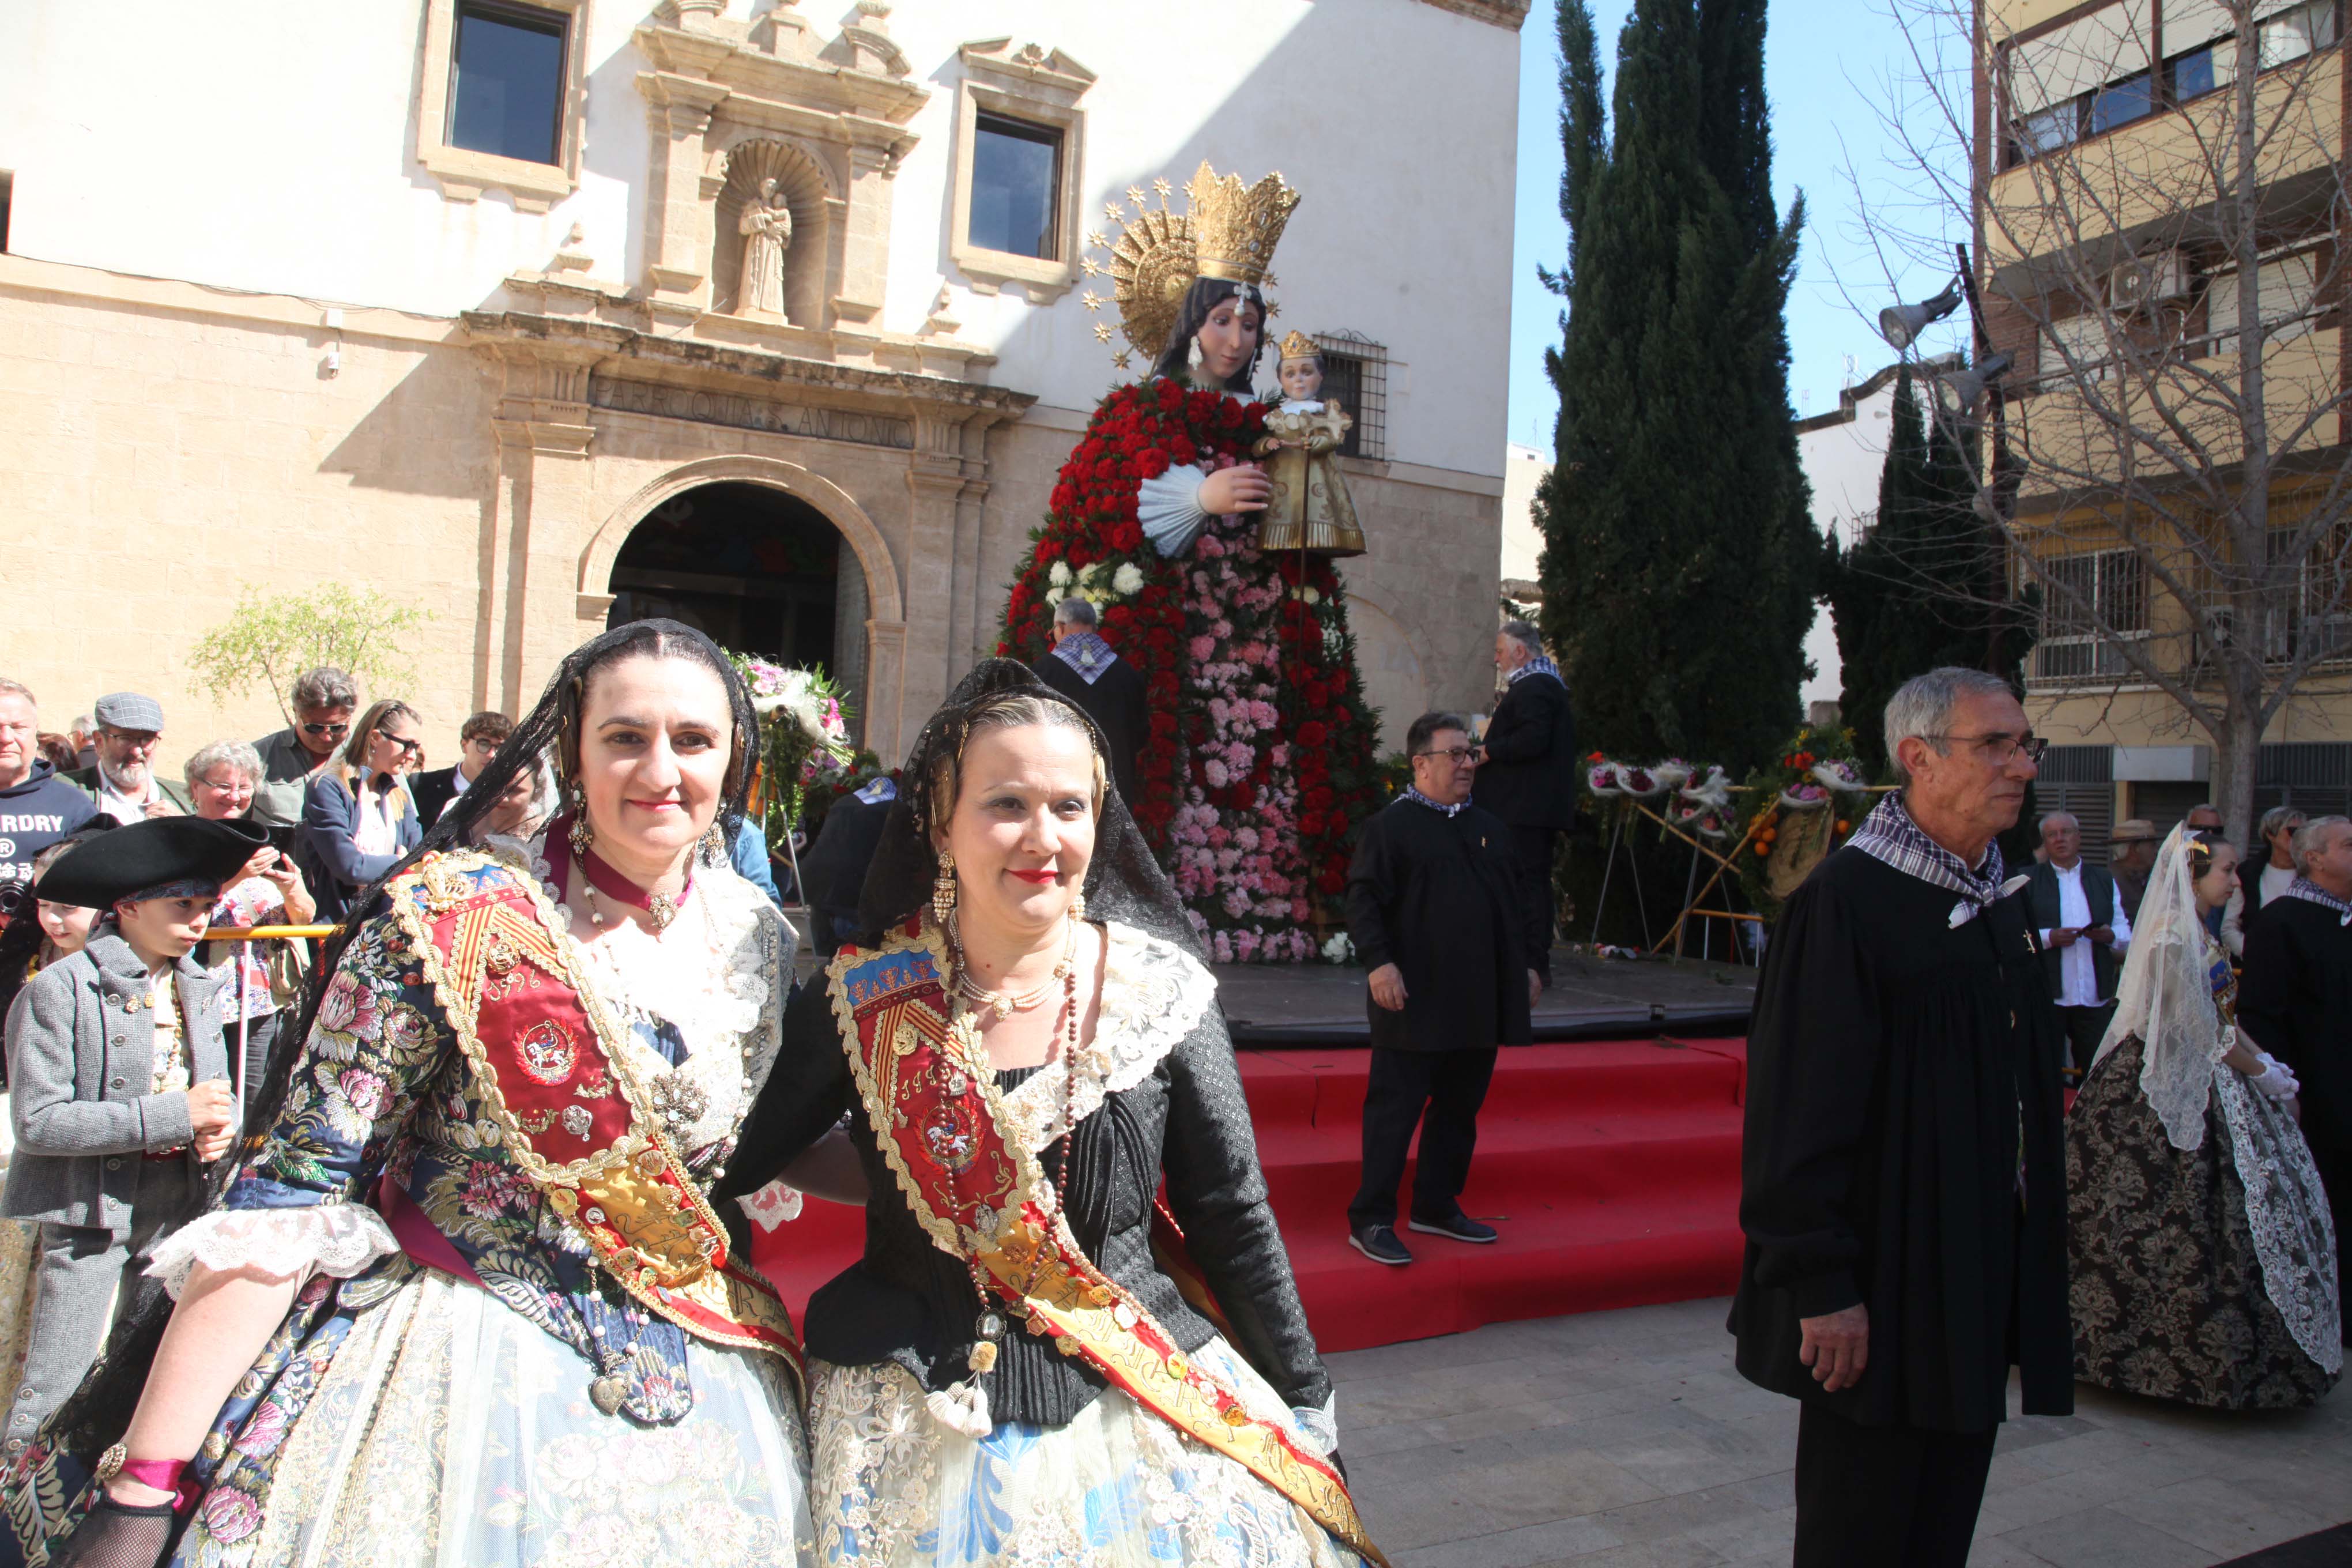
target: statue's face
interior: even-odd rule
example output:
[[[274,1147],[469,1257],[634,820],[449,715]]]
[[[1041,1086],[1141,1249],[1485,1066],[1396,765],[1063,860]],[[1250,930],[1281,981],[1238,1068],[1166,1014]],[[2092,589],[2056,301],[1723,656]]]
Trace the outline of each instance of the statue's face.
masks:
[[[1311,358],[1283,359],[1278,368],[1278,378],[1285,397],[1291,401],[1304,402],[1315,400],[1321,391],[1322,374],[1318,362]]]

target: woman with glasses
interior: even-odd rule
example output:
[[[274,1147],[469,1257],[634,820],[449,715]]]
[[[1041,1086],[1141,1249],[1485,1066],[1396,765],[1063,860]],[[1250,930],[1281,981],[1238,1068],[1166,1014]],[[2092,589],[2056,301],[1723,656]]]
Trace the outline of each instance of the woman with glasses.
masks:
[[[222,991],[225,1027],[235,1061],[242,1040],[239,1088],[249,1098],[257,1089],[278,1031],[282,1002],[293,998],[304,969],[301,943],[278,940],[207,942],[197,951],[200,962],[226,982]],[[238,875],[223,885],[208,923],[218,930],[309,923],[317,918],[317,903],[292,858],[272,846],[257,850]],[[208,819],[245,818],[249,815],[264,767],[254,747],[239,742],[216,742],[196,752],[184,764],[184,775],[196,816]]]
[[[421,750],[420,721],[415,710],[401,700],[386,699],[371,705],[357,722],[338,760],[310,781],[297,839],[322,921],[340,921],[356,890],[383,877],[397,860],[422,842],[423,827],[403,775],[406,765]]]

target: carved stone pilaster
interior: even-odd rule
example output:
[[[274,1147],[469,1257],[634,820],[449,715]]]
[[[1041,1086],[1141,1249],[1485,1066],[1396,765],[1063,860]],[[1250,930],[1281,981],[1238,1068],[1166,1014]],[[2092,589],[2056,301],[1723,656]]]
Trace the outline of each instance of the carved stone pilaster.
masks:
[[[709,265],[714,237],[711,207],[701,193],[705,140],[714,110],[728,98],[730,89],[717,83],[668,72],[640,72],[636,83],[647,101],[654,144],[647,199],[646,293],[657,314],[682,314],[688,320],[709,306]]]

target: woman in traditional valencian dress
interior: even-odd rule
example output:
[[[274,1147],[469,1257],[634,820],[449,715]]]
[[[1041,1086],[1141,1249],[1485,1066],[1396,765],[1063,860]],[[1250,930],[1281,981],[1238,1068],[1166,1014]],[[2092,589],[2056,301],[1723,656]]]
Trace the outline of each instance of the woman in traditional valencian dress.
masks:
[[[156,1267],[178,1299],[148,1367],[142,1345],[123,1343],[10,1473],[9,1513],[20,1539],[70,1533],[52,1563],[153,1563],[185,1519],[171,1560],[184,1564],[805,1564],[810,1537],[795,1339],[774,1290],[733,1263],[708,1194],[775,1054],[793,963],[789,928],[713,847],[720,823],[739,816],[756,752],[756,718],[742,682],[707,637],[673,622],[648,620],[607,632],[565,659],[542,701],[413,856],[360,905],[302,1018],[304,1048],[282,1054],[253,1125],[265,1131],[215,1209],[162,1247]],[[571,805],[539,838],[467,847],[475,823],[542,753],[555,754]]]
[[[2175,828],[2154,864],[2120,988],[2116,1013],[2066,1121],[2076,1377],[2104,1387],[2221,1409],[2287,1408],[2315,1404],[2336,1384],[2342,1370],[2335,1235],[2318,1174],[2293,1113],[2293,1076],[2234,1026],[2235,982],[2225,952],[2205,926],[2235,889],[2236,849],[2216,838]]]
[[[812,1500],[820,1562],[913,1568],[1047,1563],[1112,1568],[1199,1564],[1335,1568],[1376,1560],[1338,1469],[1331,1388],[1311,1339],[1272,1214],[1229,1037],[1182,910],[1107,779],[1100,740],[1083,713],[1011,661],[984,661],[922,732],[864,890],[863,933],[793,1005],[778,1065],[751,1116],[721,1194],[755,1189],[846,1110],[870,1185],[865,1258],[810,1302]]]
[[[1249,187],[1202,164],[1188,185],[1189,215],[1161,207],[1137,212],[1108,262],[1127,339],[1150,361],[1150,374],[1106,395],[1056,480],[1047,518],[1010,592],[998,653],[1032,661],[1044,658],[1055,604],[1073,593],[1097,604],[1103,637],[1144,674],[1153,718],[1138,762],[1139,799],[1129,803],[1215,962],[1297,962],[1316,957],[1315,900],[1335,900],[1345,889],[1351,825],[1379,808],[1377,723],[1362,695],[1343,593],[1328,552],[1260,549],[1259,528],[1274,486],[1252,453],[1267,434],[1266,410],[1251,393],[1273,309],[1265,293],[1274,249],[1299,195],[1271,174]]]

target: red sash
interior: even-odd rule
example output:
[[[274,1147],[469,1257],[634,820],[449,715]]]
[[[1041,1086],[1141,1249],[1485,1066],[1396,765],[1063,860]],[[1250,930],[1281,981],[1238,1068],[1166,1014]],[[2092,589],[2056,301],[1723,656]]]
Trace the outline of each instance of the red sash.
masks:
[[[527,879],[485,854],[451,850],[430,858],[388,887],[396,918],[420,961],[472,1069],[484,1113],[501,1129],[504,1151],[613,1277],[643,1306],[709,1342],[778,1355],[802,1378],[801,1352],[783,1300],[765,1279],[730,1260],[724,1228],[619,1048],[623,1029],[574,971],[563,918]]]
[[[880,952],[845,947],[827,968],[829,991],[860,1093],[885,1154],[918,1220],[942,1251],[980,1263],[999,1296],[1065,1354],[1082,1356],[1117,1386],[1183,1434],[1242,1463],[1368,1562],[1387,1568],[1352,1506],[1345,1482],[1328,1460],[1298,1444],[1286,1426],[1254,1415],[1233,1391],[1187,1356],[1145,1308],[1088,1259],[1057,1212],[1035,1154],[1005,1135],[1003,1101],[976,1037],[954,1022],[944,986],[945,957],[919,919],[890,933]]]

